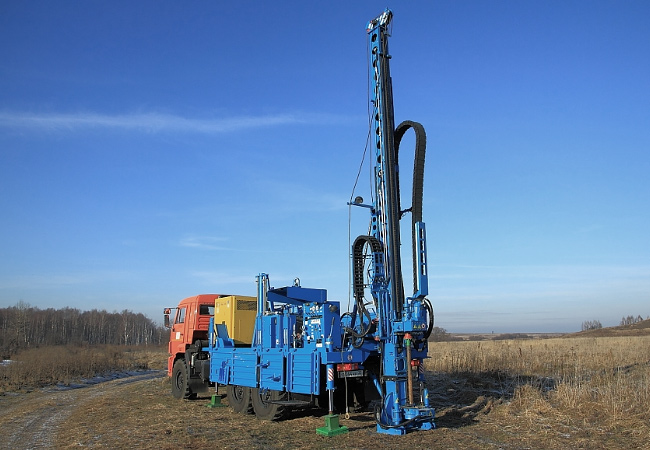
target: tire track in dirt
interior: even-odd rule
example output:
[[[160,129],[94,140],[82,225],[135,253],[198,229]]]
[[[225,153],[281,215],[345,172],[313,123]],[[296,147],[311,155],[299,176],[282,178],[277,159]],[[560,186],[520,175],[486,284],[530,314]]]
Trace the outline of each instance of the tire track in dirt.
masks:
[[[77,385],[73,388],[60,388],[54,387],[47,390],[41,395],[14,398],[11,406],[5,405],[0,413],[0,427],[1,433],[0,448],[7,449],[22,449],[53,448],[56,441],[59,426],[65,422],[78,405],[88,402],[130,384],[163,377],[167,375],[165,371],[148,371],[113,380],[89,385]]]

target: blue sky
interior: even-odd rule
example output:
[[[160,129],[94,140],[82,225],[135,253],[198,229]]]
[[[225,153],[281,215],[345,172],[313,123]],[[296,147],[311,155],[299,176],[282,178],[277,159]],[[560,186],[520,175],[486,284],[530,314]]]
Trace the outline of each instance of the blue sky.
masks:
[[[0,307],[23,301],[35,306],[138,311],[160,320],[162,308],[191,295],[210,292],[255,295],[255,274],[268,272],[275,287],[288,284],[297,276],[305,286],[329,289],[329,298],[348,302],[348,222],[352,238],[367,231],[367,211],[346,207],[362,157],[367,135],[366,22],[385,9],[385,1],[325,2],[9,1],[0,6]],[[498,1],[412,1],[390,5],[395,15],[390,43],[396,121],[417,120],[426,127],[428,143],[424,204],[430,267],[430,297],[436,311],[436,324],[452,332],[530,332],[577,331],[584,320],[600,320],[605,326],[617,325],[623,315],[650,315],[650,57],[650,3],[643,1]],[[369,167],[366,161],[356,194],[369,197]]]

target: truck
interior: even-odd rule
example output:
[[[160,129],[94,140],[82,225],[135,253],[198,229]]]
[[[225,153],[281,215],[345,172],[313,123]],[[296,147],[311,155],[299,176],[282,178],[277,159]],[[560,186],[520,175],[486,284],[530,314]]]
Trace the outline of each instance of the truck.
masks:
[[[407,120],[395,127],[388,49],[389,27],[394,14],[388,9],[367,24],[369,61],[371,147],[373,152],[374,178],[372,201],[366,203],[359,195],[347,204],[370,212],[368,232],[356,238],[351,249],[351,287],[354,301],[350,310],[342,311],[340,301],[328,299],[326,289],[302,287],[299,278],[290,286],[272,287],[268,273],[256,275],[256,297],[228,295],[201,295],[183,300],[177,307],[172,324],[170,320],[172,308],[165,309],[165,321],[170,330],[168,372],[172,379],[172,395],[187,399],[205,390],[214,390],[213,402],[221,388],[225,388],[228,404],[236,413],[253,414],[263,420],[280,420],[292,409],[310,406],[326,407],[325,426],[316,430],[320,434],[330,436],[346,432],[348,428],[340,425],[338,413],[351,407],[368,408],[373,412],[377,432],[400,435],[413,430],[435,429],[435,410],[430,404],[424,377],[424,361],[427,357],[429,336],[433,328],[433,308],[428,298],[428,280],[426,234],[422,213],[423,184],[426,137],[423,125]],[[411,206],[401,209],[398,154],[401,139],[409,129],[416,133]],[[411,218],[413,293],[405,295],[401,256],[401,222],[408,214]]]

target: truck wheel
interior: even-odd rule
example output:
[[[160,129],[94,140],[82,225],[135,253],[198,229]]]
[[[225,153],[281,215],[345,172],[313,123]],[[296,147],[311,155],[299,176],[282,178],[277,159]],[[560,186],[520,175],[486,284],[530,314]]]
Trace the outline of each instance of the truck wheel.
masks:
[[[251,390],[249,387],[236,385],[227,385],[227,395],[230,407],[237,413],[248,414],[252,412],[251,401]]]
[[[274,390],[272,390],[255,388],[251,390],[251,397],[253,409],[258,419],[272,421],[279,420],[284,417],[284,416],[288,409],[283,405],[272,402],[286,400],[286,393]]]
[[[172,394],[174,397],[179,399],[184,398],[190,398],[193,394],[189,384],[186,362],[182,359],[178,359],[174,364],[171,378],[172,386]]]

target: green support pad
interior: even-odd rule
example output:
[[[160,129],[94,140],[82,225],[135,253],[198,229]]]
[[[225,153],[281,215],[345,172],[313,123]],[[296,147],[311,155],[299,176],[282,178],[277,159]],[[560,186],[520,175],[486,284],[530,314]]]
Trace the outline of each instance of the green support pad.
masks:
[[[212,408],[226,407],[227,405],[222,404],[221,401],[221,397],[222,396],[214,394],[216,395],[212,395],[210,403],[206,405],[207,407]]]
[[[347,433],[349,428],[339,425],[339,415],[325,415],[325,427],[321,427],[316,429],[317,434],[329,437],[337,435]]]

